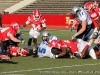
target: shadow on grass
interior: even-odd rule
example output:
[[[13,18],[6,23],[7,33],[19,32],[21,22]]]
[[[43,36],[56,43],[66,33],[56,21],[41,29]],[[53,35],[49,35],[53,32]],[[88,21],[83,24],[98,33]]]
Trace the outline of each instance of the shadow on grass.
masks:
[[[4,63],[11,64],[18,64],[18,62],[10,61],[4,60],[0,60],[0,64],[6,64]]]

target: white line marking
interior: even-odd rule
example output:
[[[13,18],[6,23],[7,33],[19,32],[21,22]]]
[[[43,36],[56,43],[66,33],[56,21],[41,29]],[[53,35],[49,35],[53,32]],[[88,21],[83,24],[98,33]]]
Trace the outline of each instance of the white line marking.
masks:
[[[14,73],[20,72],[33,71],[46,70],[50,69],[54,69],[58,68],[56,69],[61,68],[74,67],[76,67],[87,66],[100,65],[100,63],[96,63],[94,64],[89,64],[77,65],[67,66],[55,67],[43,68],[34,69],[24,70],[14,71],[4,72],[0,72],[0,74],[1,74]]]

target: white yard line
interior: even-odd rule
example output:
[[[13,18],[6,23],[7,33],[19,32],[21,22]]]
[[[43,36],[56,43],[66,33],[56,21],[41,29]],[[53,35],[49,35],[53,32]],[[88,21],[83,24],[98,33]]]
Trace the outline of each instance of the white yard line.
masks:
[[[34,69],[22,70],[14,71],[4,72],[0,72],[0,74],[4,74],[13,73],[25,72],[32,71],[37,71],[46,70],[50,69],[48,70],[53,69],[65,68],[72,67],[76,67],[87,66],[100,65],[100,63],[96,63],[94,64],[87,64],[77,65],[65,66],[54,67],[42,68]]]

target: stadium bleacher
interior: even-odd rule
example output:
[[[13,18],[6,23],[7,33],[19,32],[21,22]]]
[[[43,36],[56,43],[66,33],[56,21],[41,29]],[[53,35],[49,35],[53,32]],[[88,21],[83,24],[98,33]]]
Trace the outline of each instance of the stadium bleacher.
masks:
[[[18,10],[12,13],[19,14],[31,14],[32,13],[34,9],[39,9],[40,10],[42,14],[66,14],[70,13],[72,7],[75,6],[83,6],[86,2],[91,1],[95,1],[93,0],[36,0],[36,1]],[[0,12],[1,12],[5,9],[23,0],[0,0]],[[99,2],[100,4],[100,0],[98,0]]]
[[[37,0],[35,3],[31,3],[31,4],[15,12],[17,14],[23,13],[22,14],[26,13],[31,14],[32,13],[34,9],[38,9],[41,10],[41,13],[46,14],[64,14],[69,13],[72,7],[75,6],[81,6],[86,2],[89,0]]]
[[[1,13],[7,8],[23,0],[0,0],[0,13]]]

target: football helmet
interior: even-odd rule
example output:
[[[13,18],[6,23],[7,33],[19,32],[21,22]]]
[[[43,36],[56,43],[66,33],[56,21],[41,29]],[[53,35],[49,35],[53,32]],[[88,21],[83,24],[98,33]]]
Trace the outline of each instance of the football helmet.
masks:
[[[33,15],[35,20],[39,20],[41,15],[40,10],[37,10],[37,9],[33,11]]]
[[[84,5],[84,9],[89,12],[93,9],[93,5],[92,2],[88,2]]]
[[[11,23],[10,27],[16,31],[18,31],[18,30],[20,26],[17,22],[15,22],[15,21]]]
[[[14,47],[16,46],[10,48],[10,53],[12,57],[17,57],[18,55],[18,53],[19,47]]]
[[[57,40],[59,39],[55,36],[50,36],[49,38],[49,42],[51,42],[53,40]]]
[[[94,1],[93,3],[93,7],[96,8],[97,8],[99,4],[98,1]]]
[[[21,48],[20,52],[21,50],[20,55],[21,56],[27,56],[28,52],[29,51],[25,48]]]
[[[51,35],[49,32],[45,31],[44,33],[43,31],[42,38],[45,42],[46,41],[50,39],[49,38]]]
[[[80,9],[80,7],[78,6],[76,6],[72,8],[72,14],[74,15],[78,14],[77,13]]]

